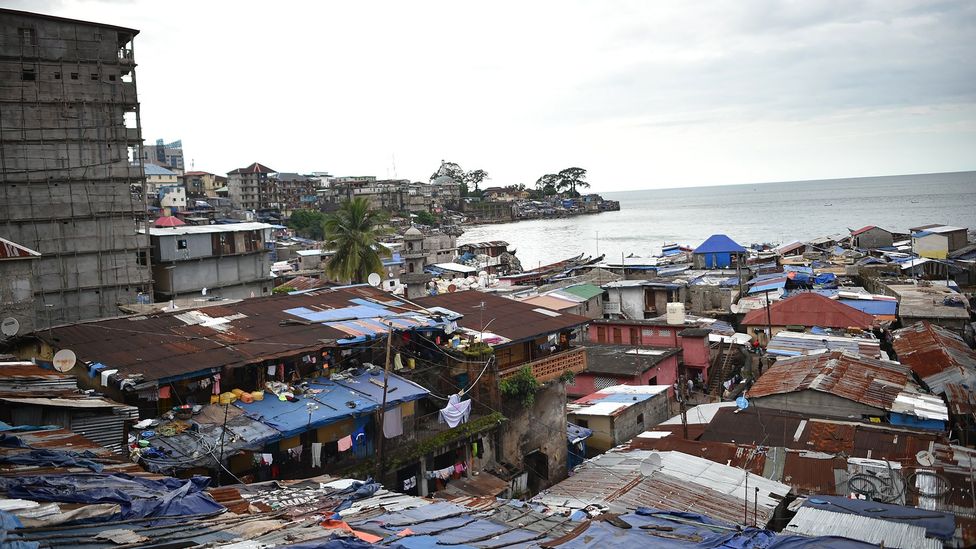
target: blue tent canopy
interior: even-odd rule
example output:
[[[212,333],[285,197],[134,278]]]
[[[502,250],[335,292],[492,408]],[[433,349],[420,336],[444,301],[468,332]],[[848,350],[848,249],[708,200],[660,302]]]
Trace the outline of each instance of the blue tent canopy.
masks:
[[[746,253],[746,249],[724,234],[715,234],[708,238],[694,250],[694,254],[719,253]]]

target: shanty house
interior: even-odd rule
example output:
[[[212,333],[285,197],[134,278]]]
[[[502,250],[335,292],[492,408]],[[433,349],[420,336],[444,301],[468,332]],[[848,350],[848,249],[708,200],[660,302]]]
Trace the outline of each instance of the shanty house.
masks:
[[[600,453],[627,441],[651,427],[668,419],[672,415],[668,392],[670,385],[618,385],[605,388],[577,400],[567,405],[567,418],[571,423],[590,429],[593,433],[587,444],[587,452]]]
[[[866,226],[859,229],[851,231],[851,243],[853,248],[870,249],[889,247],[893,246],[893,236],[891,232],[876,226]]]
[[[573,383],[567,385],[567,396],[578,398],[609,387],[619,385],[671,385],[677,381],[679,357],[681,349],[670,347],[659,348],[622,345],[590,345],[586,347],[587,357],[587,370],[576,375]]]
[[[892,423],[943,431],[948,417],[946,408],[940,398],[918,392],[910,382],[911,368],[896,362],[879,360],[838,351],[798,357],[776,361],[745,394],[752,405],[765,409],[787,410],[812,416],[853,418],[858,420],[871,418],[886,419]]]
[[[773,303],[766,307],[749,311],[740,323],[749,335],[755,337],[762,336],[767,341],[779,332],[788,328],[801,328],[809,330],[814,327],[844,329],[850,328],[867,329],[871,328],[875,321],[874,316],[813,292],[803,292]],[[768,327],[771,327],[772,334],[768,334]]]
[[[699,269],[733,268],[744,264],[747,254],[746,249],[724,234],[714,234],[693,250],[693,267]]]
[[[670,364],[667,360],[658,364],[653,377],[657,377],[658,383],[665,384],[673,383],[682,372],[693,380],[700,379],[704,384],[708,381],[710,361],[709,336],[710,329],[686,324],[669,324],[666,320],[651,319],[647,320],[595,320],[588,328],[587,340],[591,343],[631,346],[628,348],[680,348],[679,369],[673,372],[669,369]]]
[[[946,248],[946,254],[955,251],[964,247],[968,244],[968,232],[967,228],[935,224],[931,224],[917,227],[910,228],[913,238],[913,244],[916,236],[921,236],[921,232],[927,235],[939,235],[945,240]],[[917,245],[914,249],[917,254],[923,257],[931,257],[939,259],[945,259],[945,255],[938,257],[922,254],[920,249]],[[932,242],[942,242],[933,238]],[[925,246],[927,250],[931,249],[927,246]]]

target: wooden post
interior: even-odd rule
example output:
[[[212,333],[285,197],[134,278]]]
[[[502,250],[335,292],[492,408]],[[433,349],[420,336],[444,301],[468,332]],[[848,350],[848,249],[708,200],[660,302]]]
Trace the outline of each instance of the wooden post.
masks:
[[[387,401],[391,348],[393,333],[393,325],[391,321],[387,337],[386,352],[384,370],[384,377],[382,401],[382,405],[379,412],[379,427],[377,435],[378,439],[377,444],[378,451],[377,470],[374,478],[380,483],[385,469],[384,441],[385,439],[384,428],[385,414]]]

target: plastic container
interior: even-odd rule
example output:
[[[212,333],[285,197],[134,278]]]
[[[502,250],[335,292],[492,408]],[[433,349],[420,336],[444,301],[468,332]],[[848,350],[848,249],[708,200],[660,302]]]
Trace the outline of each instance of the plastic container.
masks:
[[[666,321],[668,325],[684,325],[685,321],[685,307],[684,303],[667,303],[666,310]]]

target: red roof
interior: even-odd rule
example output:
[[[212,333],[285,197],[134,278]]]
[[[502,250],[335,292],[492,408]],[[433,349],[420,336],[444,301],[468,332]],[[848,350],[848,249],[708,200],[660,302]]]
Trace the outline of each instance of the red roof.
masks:
[[[828,393],[872,407],[890,410],[896,397],[904,388],[908,381],[911,369],[904,365],[836,351],[829,353],[797,357],[778,361],[750,388],[747,394],[752,398],[810,390]]]
[[[21,245],[2,238],[0,238],[0,260],[5,259],[16,259],[40,257],[40,253]]]
[[[239,168],[228,173],[231,174],[256,173],[276,173],[275,171],[259,163],[256,162],[244,168]]]
[[[769,324],[773,326],[793,326],[843,328],[853,327],[868,328],[876,322],[873,316],[831,299],[815,293],[808,292],[798,294],[784,300],[769,305]],[[764,308],[751,310],[745,316],[741,324],[747,326],[765,326],[767,322],[767,312]]]
[[[879,228],[875,226],[866,226],[861,228],[854,231],[852,231],[851,236],[856,236],[862,233],[869,231],[869,230]],[[883,230],[885,229],[880,229]]]
[[[926,321],[922,321],[894,332],[893,346],[899,361],[909,366],[929,387],[936,394],[942,393],[948,383],[966,383],[976,376],[976,351],[972,350],[963,339],[949,330]]]

